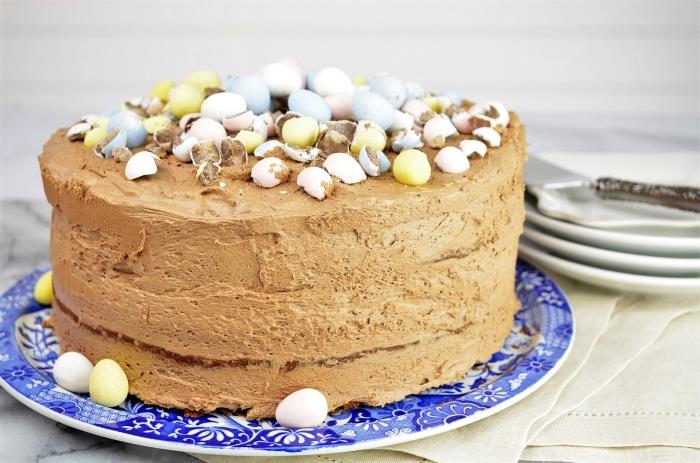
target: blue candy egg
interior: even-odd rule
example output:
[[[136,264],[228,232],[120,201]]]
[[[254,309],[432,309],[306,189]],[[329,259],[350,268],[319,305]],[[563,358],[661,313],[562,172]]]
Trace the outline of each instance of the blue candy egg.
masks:
[[[462,103],[463,99],[456,91],[452,90],[447,90],[440,93],[440,96],[444,96],[450,99],[455,105],[460,106]]]
[[[394,76],[386,75],[382,76],[376,76],[369,80],[369,86],[371,91],[381,96],[391,103],[393,107],[399,109],[406,99],[406,90],[402,81]]]
[[[315,92],[315,78],[319,70],[320,69],[311,69],[313,70],[308,71],[306,75],[306,88],[310,90]]]
[[[327,102],[319,95],[311,91],[303,89],[294,91],[289,97],[288,104],[290,111],[296,112],[302,115],[311,117],[320,122],[329,121],[331,118],[331,109]]]
[[[132,148],[142,146],[145,142],[147,135],[147,131],[145,127],[138,116],[131,112],[127,111],[120,111],[110,117],[107,127],[107,132],[110,132],[115,129],[119,129],[123,130],[127,137],[126,145],[128,148]]]
[[[243,97],[249,110],[253,111],[257,115],[266,112],[270,107],[271,101],[270,92],[263,79],[256,75],[252,74],[236,77],[238,78],[228,78],[224,83],[225,90],[239,95]]]
[[[352,109],[353,115],[356,120],[369,120],[378,124],[382,129],[387,130],[393,123],[395,116],[395,108],[383,97],[376,93],[369,91],[361,91],[354,94],[352,101]]]
[[[123,147],[127,145],[127,136],[125,130],[119,129],[115,137],[106,144],[101,150],[102,153],[105,158],[110,158],[114,149],[118,147]]]
[[[414,99],[419,99],[425,97],[425,92],[421,84],[417,82],[411,81],[404,84],[406,95],[406,101]]]

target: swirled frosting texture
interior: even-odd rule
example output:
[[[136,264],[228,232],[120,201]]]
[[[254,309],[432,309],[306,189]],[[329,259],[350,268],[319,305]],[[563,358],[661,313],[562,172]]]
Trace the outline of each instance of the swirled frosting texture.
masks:
[[[320,203],[297,189],[294,183],[300,165],[290,162],[292,182],[268,190],[257,187],[249,180],[246,168],[223,168],[224,187],[201,187],[191,167],[170,157],[160,160],[157,175],[132,182],[123,178],[123,164],[98,158],[86,147],[68,142],[60,130],[45,145],[40,161],[46,196],[53,206],[51,249],[55,290],[53,325],[64,349],[81,351],[94,361],[107,356],[120,362],[130,379],[130,392],[149,403],[198,411],[222,408],[246,410],[249,417],[271,416],[277,403],[290,392],[305,386],[324,391],[332,408],[354,403],[383,404],[460,377],[474,362],[485,360],[500,346],[510,327],[517,304],[513,288],[517,242],[524,218],[522,168],[525,157],[525,134],[515,114],[499,148],[490,150],[487,157],[472,159],[472,168],[463,174],[444,174],[435,169],[428,185],[408,188],[386,174],[357,185],[338,185],[332,197]],[[426,150],[432,163],[436,151]]]

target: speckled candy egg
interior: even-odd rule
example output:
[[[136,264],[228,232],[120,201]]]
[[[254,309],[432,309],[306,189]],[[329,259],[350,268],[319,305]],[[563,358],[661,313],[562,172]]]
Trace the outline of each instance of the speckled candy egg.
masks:
[[[395,116],[395,108],[385,99],[381,96],[370,91],[362,91],[354,94],[352,101],[352,109],[353,115],[356,120],[369,120],[378,124],[382,129],[387,130],[393,124]]]
[[[251,171],[251,176],[255,184],[264,188],[271,188],[288,181],[290,175],[290,171],[286,164],[280,159],[276,157],[268,157],[258,161],[253,167]]]
[[[275,419],[282,425],[291,428],[307,428],[319,426],[325,421],[328,413],[328,405],[326,397],[320,391],[310,388],[304,388],[291,393],[280,402],[275,411]]]
[[[227,132],[221,123],[213,119],[202,117],[193,122],[187,134],[190,137],[195,137],[200,142],[209,141],[213,141],[219,145],[222,139],[227,136]]]
[[[261,114],[269,110],[271,102],[270,92],[264,80],[259,75],[250,74],[228,79],[224,84],[224,88],[228,91],[240,95],[244,99],[248,109],[252,111],[256,114]]]
[[[283,63],[276,62],[266,65],[261,71],[261,76],[269,90],[271,95],[275,97],[285,97],[297,90],[303,88],[303,79],[293,67]]]
[[[209,118],[221,122],[224,117],[233,116],[243,113],[247,109],[245,100],[238,94],[227,92],[220,92],[211,95],[202,102],[200,113],[203,118]]]
[[[315,92],[322,96],[343,95],[351,95],[354,91],[354,86],[350,77],[343,71],[336,67],[327,67],[320,70],[314,75],[313,88]]]
[[[369,86],[371,91],[383,97],[396,109],[400,108],[406,98],[406,91],[403,82],[399,79],[393,76],[387,75],[373,77],[369,81]]]
[[[128,380],[124,372],[118,363],[110,359],[104,359],[97,362],[92,371],[89,380],[89,390],[91,399],[98,404],[109,407],[114,407],[122,403],[127,398],[129,386]]]
[[[115,129],[120,129],[124,131],[127,137],[126,146],[130,148],[141,146],[144,144],[147,136],[147,130],[138,116],[131,112],[127,111],[119,111],[111,117],[107,126],[107,132],[110,132]]]
[[[330,120],[332,115],[330,106],[328,104],[320,95],[311,91],[304,89],[300,89],[293,92],[289,97],[288,102],[288,106],[291,111],[298,113],[302,115],[311,117],[320,122],[324,122]]]
[[[58,357],[55,362],[53,368],[53,378],[58,385],[71,392],[78,393],[85,393],[89,392],[89,384],[90,378],[93,368],[93,364],[84,356],[77,352],[65,352]]]

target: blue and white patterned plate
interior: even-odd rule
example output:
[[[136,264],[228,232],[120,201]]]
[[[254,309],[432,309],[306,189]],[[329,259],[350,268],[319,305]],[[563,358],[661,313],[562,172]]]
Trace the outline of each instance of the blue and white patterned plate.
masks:
[[[112,409],[95,404],[87,396],[70,393],[54,383],[51,373],[53,364],[59,353],[59,345],[51,330],[41,326],[51,311],[33,300],[33,284],[46,269],[39,269],[15,284],[0,297],[0,385],[21,402],[51,419],[86,432],[134,444],[195,453],[254,455],[330,453],[392,445],[444,432],[487,417],[526,397],[551,377],[565,359],[573,339],[573,318],[566,299],[557,285],[543,273],[521,260],[517,265],[516,289],[523,308],[515,315],[514,325],[502,348],[486,363],[476,365],[458,382],[429,390],[382,407],[360,407],[332,416],[320,427],[294,430],[283,427],[273,420],[251,421],[241,417],[214,413],[195,418],[184,416],[182,412],[148,405],[131,396],[120,407]]]

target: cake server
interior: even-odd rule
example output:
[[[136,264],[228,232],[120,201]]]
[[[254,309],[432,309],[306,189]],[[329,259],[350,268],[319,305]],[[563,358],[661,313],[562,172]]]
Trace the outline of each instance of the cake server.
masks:
[[[700,188],[687,186],[673,186],[636,182],[607,177],[593,179],[565,169],[534,156],[530,156],[524,170],[525,182],[528,187],[535,187],[544,189],[589,188],[595,191],[598,197],[605,199],[632,201],[657,205],[700,213]]]

